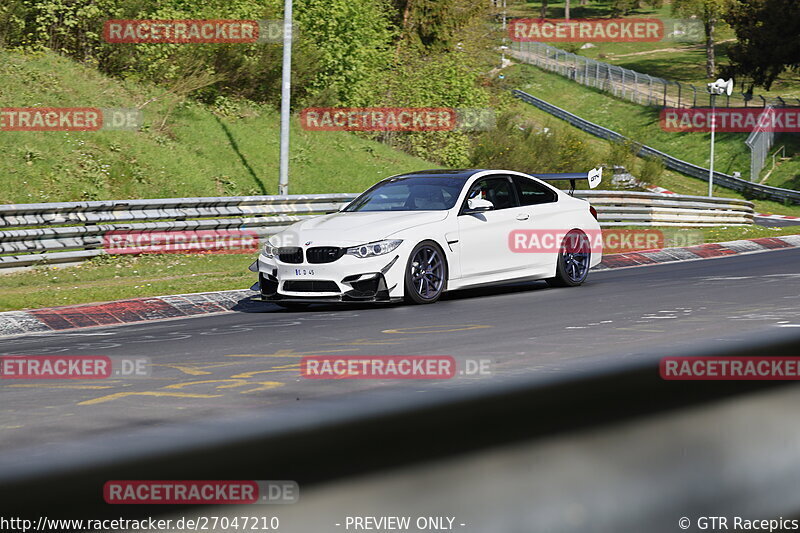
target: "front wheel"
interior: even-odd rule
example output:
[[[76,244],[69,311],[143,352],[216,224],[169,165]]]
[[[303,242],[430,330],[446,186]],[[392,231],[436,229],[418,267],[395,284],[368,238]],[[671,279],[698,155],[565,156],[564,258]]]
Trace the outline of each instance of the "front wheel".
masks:
[[[557,262],[556,276],[546,280],[550,287],[565,287],[581,285],[586,279],[588,275],[591,257],[591,252],[588,237],[582,232],[578,230],[573,230],[566,235],[559,251]]]
[[[410,254],[406,268],[404,288],[407,301],[420,304],[437,302],[444,290],[448,272],[444,254],[440,247],[433,241],[423,241],[416,246]]]

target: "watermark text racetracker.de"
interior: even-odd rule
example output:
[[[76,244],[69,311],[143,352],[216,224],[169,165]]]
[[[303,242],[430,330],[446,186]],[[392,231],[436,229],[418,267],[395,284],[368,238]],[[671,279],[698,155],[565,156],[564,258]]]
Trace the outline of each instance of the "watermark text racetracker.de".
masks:
[[[208,43],[223,44],[275,43],[282,41],[284,31],[294,31],[281,20],[195,19],[165,19],[155,20],[133,19],[115,19],[104,22],[103,37],[107,42],[121,44],[193,44]]]
[[[750,132],[756,130],[780,133],[800,133],[800,108],[777,108],[766,110],[762,108],[731,108],[697,108],[687,109],[665,108],[660,111],[660,127],[667,132],[711,132],[712,126],[716,132]]]
[[[518,42],[655,42],[668,40],[677,41],[700,41],[704,36],[702,22],[698,20],[627,18],[597,19],[521,19],[513,19],[508,26],[509,39]]]
[[[299,487],[296,481],[288,480],[113,480],[105,483],[103,490],[103,498],[107,504],[190,505],[255,504],[293,504],[299,500]]]
[[[74,356],[63,356],[8,355],[0,357],[0,380],[72,379],[90,380],[96,379],[149,377],[151,373],[151,366],[149,358],[145,357]]]
[[[377,132],[434,132],[457,131],[487,131],[495,128],[496,122],[494,110],[490,108],[410,107],[350,107],[334,108],[306,108],[301,111],[300,118],[302,128],[311,131],[354,131]]]
[[[232,254],[246,254],[257,253],[259,249],[259,236],[255,231],[243,229],[222,229],[218,230],[185,230],[163,231],[136,231],[126,230],[112,231],[105,234],[103,238],[105,252],[112,255],[133,254],[190,254],[199,253]]]
[[[569,252],[586,251],[596,254],[614,254],[661,249],[665,248],[694,246],[704,243],[704,234],[699,230],[621,229],[608,228],[600,230],[587,229],[579,232],[571,232],[561,229],[521,229],[511,231],[508,236],[508,246],[511,251],[517,253],[557,253],[563,249]]]
[[[87,131],[110,130],[138,130],[143,124],[143,115],[141,110],[133,108],[62,107],[5,107],[0,109],[0,131]]]
[[[667,380],[777,380],[781,381],[800,380],[800,357],[775,357],[765,356],[763,357],[665,357],[661,359],[659,371],[662,379]]]
[[[460,376],[486,376],[492,374],[493,359],[489,358],[469,358],[457,360],[450,355],[376,356],[340,356],[305,356],[301,359],[300,372],[302,377],[308,379],[416,379],[435,380],[450,379]]]

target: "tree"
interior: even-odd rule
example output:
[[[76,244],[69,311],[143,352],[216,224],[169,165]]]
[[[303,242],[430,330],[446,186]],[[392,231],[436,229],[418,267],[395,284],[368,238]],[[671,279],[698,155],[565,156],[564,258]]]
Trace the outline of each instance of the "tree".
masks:
[[[540,13],[540,17],[544,19],[547,18],[548,0],[542,0],[541,4]]]
[[[313,49],[316,61],[316,73],[309,84],[310,92],[318,94],[327,93],[327,105],[359,105],[366,99],[370,98],[374,90],[375,78],[388,68],[393,56],[391,46],[396,31],[392,28],[390,7],[388,3],[381,0],[296,0],[294,12],[301,40]]]
[[[800,33],[800,4],[795,0],[749,0],[745,2],[740,0],[735,2],[724,19],[732,26],[737,36],[737,41],[729,50],[728,56],[733,64],[725,71],[728,75],[745,77],[750,79],[753,85],[761,86],[768,90],[779,75],[788,70],[800,70],[800,41],[797,37]]]
[[[404,43],[412,44],[430,52],[439,52],[456,49],[463,40],[463,29],[479,20],[483,22],[491,13],[491,4],[469,0],[392,0],[398,14],[402,14],[397,22],[401,29]]]
[[[694,16],[698,17],[704,24],[706,57],[706,75],[710,78],[714,78],[716,74],[714,35],[717,22],[722,14],[724,7],[724,0],[674,0],[672,9],[674,14],[685,17]]]
[[[663,0],[612,0],[609,6],[611,11],[611,17],[616,17],[622,15],[627,15],[637,10],[642,9],[644,3],[645,4],[654,9],[660,9],[663,5]]]

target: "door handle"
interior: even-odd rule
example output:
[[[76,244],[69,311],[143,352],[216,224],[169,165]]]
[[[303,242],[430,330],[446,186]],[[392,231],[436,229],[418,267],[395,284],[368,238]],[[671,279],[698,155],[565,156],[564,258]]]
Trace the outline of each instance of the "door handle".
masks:
[[[530,217],[530,215],[526,214],[518,214],[516,217],[516,219],[521,221],[528,220]]]

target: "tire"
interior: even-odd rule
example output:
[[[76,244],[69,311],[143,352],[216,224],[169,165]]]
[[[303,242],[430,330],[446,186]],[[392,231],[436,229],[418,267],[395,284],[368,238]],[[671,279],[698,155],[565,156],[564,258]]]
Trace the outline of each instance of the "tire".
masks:
[[[427,240],[419,243],[409,255],[404,276],[405,299],[410,303],[419,304],[427,304],[436,302],[441,296],[446,287],[448,269],[445,256],[440,246],[433,241]],[[419,269],[423,265],[427,265],[428,269]]]
[[[292,311],[301,311],[307,309],[311,304],[296,302],[284,302],[276,301],[275,304],[287,310]]]
[[[571,287],[583,284],[588,275],[591,258],[591,251],[588,237],[581,230],[572,230],[565,237],[560,249],[557,260],[556,276],[545,280],[550,287]]]

